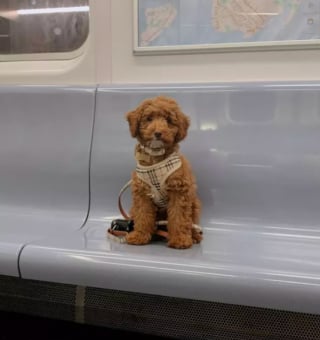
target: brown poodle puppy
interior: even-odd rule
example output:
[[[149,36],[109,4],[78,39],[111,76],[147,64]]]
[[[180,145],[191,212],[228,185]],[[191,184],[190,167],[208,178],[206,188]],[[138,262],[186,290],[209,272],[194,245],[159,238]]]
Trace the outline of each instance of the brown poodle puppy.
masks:
[[[194,243],[198,243],[203,239],[200,231],[194,226],[199,223],[201,204],[196,191],[196,182],[190,166],[185,157],[179,153],[179,142],[185,138],[190,124],[189,118],[183,113],[175,100],[163,95],[143,101],[134,111],[129,112],[126,117],[128,121],[132,137],[136,138],[138,142],[135,148],[135,157],[138,165],[133,173],[131,186],[132,194],[132,205],[129,213],[134,222],[134,230],[127,235],[126,239],[128,244],[141,245],[149,243],[156,231],[156,220],[167,220],[168,238],[168,247],[182,249],[191,247]]]

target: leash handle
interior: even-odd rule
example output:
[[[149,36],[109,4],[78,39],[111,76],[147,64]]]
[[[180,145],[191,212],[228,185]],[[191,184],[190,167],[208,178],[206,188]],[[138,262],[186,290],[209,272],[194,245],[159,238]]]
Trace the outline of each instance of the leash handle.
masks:
[[[120,191],[119,193],[118,200],[118,207],[122,215],[126,220],[130,220],[130,218],[125,211],[122,205],[121,200],[122,195],[127,188],[131,185],[132,181],[133,180],[129,180],[123,187]]]

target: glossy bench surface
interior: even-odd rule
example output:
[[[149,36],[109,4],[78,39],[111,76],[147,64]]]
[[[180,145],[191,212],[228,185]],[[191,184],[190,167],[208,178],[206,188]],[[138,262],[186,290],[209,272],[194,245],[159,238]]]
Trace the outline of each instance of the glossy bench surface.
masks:
[[[94,110],[95,88],[24,86],[15,86],[13,87],[0,87],[0,195],[0,275],[19,276],[18,258],[22,248],[30,242],[58,234],[62,234],[68,230],[76,230],[82,227],[88,213],[89,191],[89,160]]]
[[[23,278],[42,280],[153,294],[320,314],[320,308],[318,303],[320,278],[320,170],[319,144],[320,138],[320,84],[252,84],[208,85],[135,86],[103,87],[98,88],[91,160],[91,199],[89,219],[83,229],[75,231],[69,230],[52,237],[29,243],[21,252],[20,267]],[[135,141],[130,136],[124,113],[134,108],[144,99],[163,93],[176,98],[185,113],[190,116],[192,123],[187,139],[181,143],[181,149],[190,161],[198,181],[199,193],[203,204],[202,225],[204,229],[204,242],[187,250],[168,249],[162,241],[139,247],[119,244],[106,238],[106,232],[113,218],[119,217],[117,199],[119,191],[129,178],[135,164],[133,153]],[[124,204],[127,210],[131,199],[129,194],[125,196]]]

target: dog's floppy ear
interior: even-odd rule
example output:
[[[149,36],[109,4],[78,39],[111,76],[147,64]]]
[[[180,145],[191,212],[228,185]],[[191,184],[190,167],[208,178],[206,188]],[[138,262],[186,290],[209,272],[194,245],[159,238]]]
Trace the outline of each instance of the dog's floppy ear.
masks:
[[[179,111],[177,114],[178,126],[178,131],[176,135],[175,139],[177,143],[181,141],[187,136],[187,132],[190,125],[190,120],[183,112]]]
[[[129,124],[130,132],[132,136],[133,137],[135,138],[136,137],[138,133],[139,123],[140,114],[139,110],[135,110],[131,111],[126,114],[126,118]]]

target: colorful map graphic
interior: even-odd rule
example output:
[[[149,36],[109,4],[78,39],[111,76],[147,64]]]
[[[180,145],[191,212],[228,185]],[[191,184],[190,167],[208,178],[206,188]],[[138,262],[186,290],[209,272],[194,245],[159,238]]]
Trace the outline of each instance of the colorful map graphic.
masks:
[[[282,41],[320,39],[320,0],[187,0],[138,0],[138,21],[139,47],[154,46],[191,45],[228,43]]]

